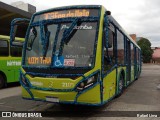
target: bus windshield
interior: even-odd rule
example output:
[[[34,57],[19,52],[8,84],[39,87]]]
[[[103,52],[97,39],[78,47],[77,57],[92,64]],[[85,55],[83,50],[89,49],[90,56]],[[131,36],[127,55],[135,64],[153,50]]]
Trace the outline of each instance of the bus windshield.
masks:
[[[77,19],[77,22],[75,17],[69,20],[64,18],[62,19],[50,19],[46,20],[39,17],[39,21],[36,16],[35,18],[36,20],[31,24],[28,37],[26,48],[25,65],[30,66],[35,66],[50,67],[48,66],[57,67],[90,67],[93,65],[95,56],[94,58],[95,43],[97,34],[98,18],[93,19],[93,17],[82,17]],[[67,37],[65,36],[69,34],[71,34]]]

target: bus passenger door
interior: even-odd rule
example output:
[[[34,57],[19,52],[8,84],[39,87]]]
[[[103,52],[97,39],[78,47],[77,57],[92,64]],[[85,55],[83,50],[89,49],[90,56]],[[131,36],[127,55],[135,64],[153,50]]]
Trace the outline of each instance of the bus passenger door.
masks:
[[[107,29],[104,29],[103,40],[103,51],[101,52],[103,52],[102,56],[103,54],[102,63],[103,63],[102,67],[103,71],[102,70],[103,74],[103,79],[102,77],[103,83],[103,101],[106,101],[114,96],[116,91],[116,75],[115,58],[116,58],[115,55],[116,55],[115,52],[115,38],[114,40],[115,36],[114,27],[111,23],[108,28],[108,26],[107,25]],[[105,36],[105,33],[108,29],[108,36]],[[104,39],[107,37],[108,37],[108,39]],[[109,43],[108,44],[108,45],[105,44]]]
[[[131,45],[129,44],[131,44],[129,40],[127,39],[126,44],[126,48],[127,48],[126,53],[126,57],[127,71],[127,75],[126,73],[127,77],[127,86],[130,82],[131,78]]]

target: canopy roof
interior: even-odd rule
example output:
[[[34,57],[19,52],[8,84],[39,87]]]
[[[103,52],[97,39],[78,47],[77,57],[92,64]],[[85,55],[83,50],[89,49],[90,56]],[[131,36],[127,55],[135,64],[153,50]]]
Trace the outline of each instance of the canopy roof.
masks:
[[[0,2],[0,35],[8,35],[9,37],[10,31],[10,25],[11,21],[15,18],[26,18],[30,19],[32,15],[31,13],[25,11],[12,6],[4,3],[2,2]]]

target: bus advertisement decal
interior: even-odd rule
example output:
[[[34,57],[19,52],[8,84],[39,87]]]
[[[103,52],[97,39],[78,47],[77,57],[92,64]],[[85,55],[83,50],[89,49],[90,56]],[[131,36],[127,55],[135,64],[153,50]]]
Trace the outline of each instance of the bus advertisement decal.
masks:
[[[7,66],[21,66],[21,61],[17,61],[12,60],[8,61],[7,62]]]

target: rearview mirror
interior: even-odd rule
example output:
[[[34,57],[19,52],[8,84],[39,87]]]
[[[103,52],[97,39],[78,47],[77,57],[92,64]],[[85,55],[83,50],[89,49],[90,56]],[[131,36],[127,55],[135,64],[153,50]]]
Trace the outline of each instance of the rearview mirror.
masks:
[[[109,40],[108,44],[108,48],[112,48],[112,40]]]
[[[22,47],[24,42],[25,35],[29,24],[30,20],[25,18],[15,18],[17,19],[13,19],[11,23],[10,38],[10,45],[13,46],[17,46]]]
[[[112,48],[113,36],[113,34],[109,27],[109,22],[107,16],[107,14],[105,14],[104,17],[104,31],[103,29],[104,33],[104,43],[106,48]]]

